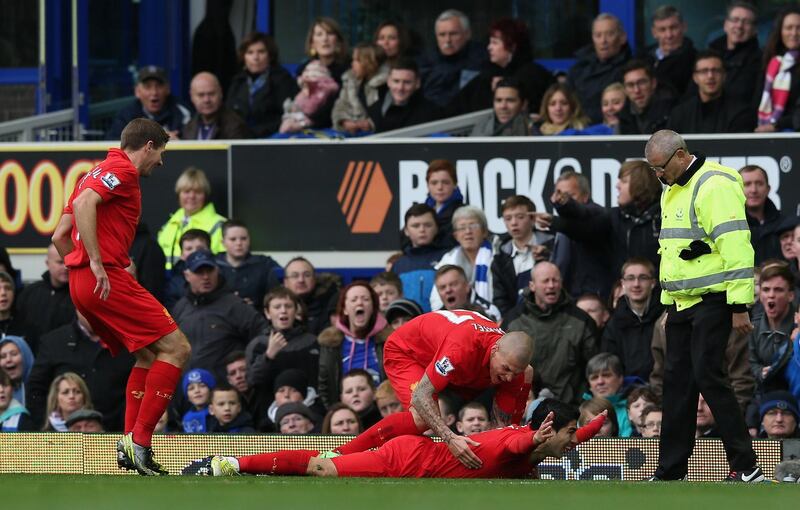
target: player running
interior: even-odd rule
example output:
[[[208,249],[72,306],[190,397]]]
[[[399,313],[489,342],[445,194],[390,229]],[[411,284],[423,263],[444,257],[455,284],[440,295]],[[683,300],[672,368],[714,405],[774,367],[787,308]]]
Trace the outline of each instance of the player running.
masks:
[[[151,175],[155,168],[162,165],[162,155],[169,137],[160,125],[148,119],[135,119],[126,126],[121,135],[121,149],[109,149],[107,158],[82,178],[69,199],[52,238],[53,242],[69,269],[69,287],[72,300],[77,310],[83,314],[114,356],[124,347],[135,356],[136,362],[129,377],[126,389],[125,434],[117,443],[117,461],[120,468],[133,469],[143,475],[164,475],[168,473],[153,458],[151,443],[154,428],[170,402],[184,366],[190,355],[190,345],[166,309],[136,281],[128,254],[141,213],[141,193],[139,179]]]
[[[483,432],[472,436],[480,439],[480,445],[473,448],[484,461],[480,469],[469,469],[452,456],[444,443],[435,443],[430,438],[419,436],[401,436],[390,440],[376,450],[349,454],[334,458],[318,458],[316,450],[288,450],[241,457],[210,457],[192,463],[183,470],[185,475],[232,476],[243,474],[297,475],[333,477],[466,478],[536,478],[536,465],[547,457],[560,457],[577,444],[587,441],[599,431],[606,417],[604,412],[582,428],[576,428],[578,414],[576,408],[553,399],[545,399],[536,410],[529,427],[512,426]]]
[[[435,395],[447,388],[470,401],[490,386],[496,388],[493,406],[493,413],[498,426],[520,423],[530,388],[533,372],[530,363],[533,353],[533,340],[523,332],[505,333],[497,324],[478,313],[464,310],[448,311],[443,310],[425,314],[410,321],[391,334],[384,347],[384,369],[399,400],[407,411],[390,415],[377,423],[350,442],[336,449],[335,453],[346,454],[360,452],[383,445],[389,439],[402,435],[419,435],[430,429],[443,440],[451,454],[470,469],[479,469],[482,461],[470,447],[480,446],[479,439],[455,435],[442,420]]]

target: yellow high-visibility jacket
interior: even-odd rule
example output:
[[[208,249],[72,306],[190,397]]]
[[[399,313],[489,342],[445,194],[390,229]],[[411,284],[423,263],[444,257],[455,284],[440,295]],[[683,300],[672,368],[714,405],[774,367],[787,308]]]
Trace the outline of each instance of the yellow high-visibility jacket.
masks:
[[[199,229],[208,232],[211,238],[210,251],[216,254],[225,251],[222,241],[222,225],[227,219],[223,216],[218,214],[215,209],[213,203],[209,202],[201,209],[187,218],[182,208],[177,210],[162,227],[158,234],[158,243],[166,255],[166,269],[171,269],[174,263],[178,261],[181,255],[180,238],[183,233],[191,229]]]
[[[744,306],[754,301],[754,253],[750,240],[750,232],[745,214],[745,201],[742,179],[736,171],[696,155],[696,159],[674,184],[665,188],[661,196],[662,226],[659,238],[661,302],[667,305],[674,304],[679,311],[699,303],[705,293],[726,292],[727,303],[744,312]]]

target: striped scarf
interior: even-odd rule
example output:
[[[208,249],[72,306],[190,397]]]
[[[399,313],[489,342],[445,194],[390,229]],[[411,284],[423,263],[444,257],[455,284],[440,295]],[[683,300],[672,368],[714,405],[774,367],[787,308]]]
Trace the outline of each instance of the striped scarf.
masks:
[[[760,104],[758,110],[758,125],[775,124],[782,115],[789,97],[791,86],[791,71],[795,64],[798,54],[797,50],[788,51],[782,56],[776,56],[771,59],[767,66],[764,87]]]
[[[492,244],[489,240],[485,240],[481,245],[476,256],[474,272],[474,290],[477,295],[490,303],[492,302],[492,289],[488,280],[490,267],[492,262],[493,256]]]

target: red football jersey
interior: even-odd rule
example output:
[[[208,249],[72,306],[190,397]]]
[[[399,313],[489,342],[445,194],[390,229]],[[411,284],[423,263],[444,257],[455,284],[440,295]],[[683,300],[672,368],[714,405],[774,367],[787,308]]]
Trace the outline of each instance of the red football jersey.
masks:
[[[498,324],[475,312],[463,310],[455,311],[437,311],[424,314],[408,322],[393,333],[388,340],[417,363],[426,367],[425,372],[437,391],[441,391],[449,385],[479,390],[492,386],[489,370],[489,361],[492,348],[505,333]],[[518,388],[525,378],[521,374],[508,384]]]
[[[98,242],[103,264],[126,267],[130,264],[128,252],[134,238],[141,211],[141,194],[138,171],[124,152],[119,149],[110,149],[107,158],[80,180],[68,201],[64,210],[65,214],[73,214],[72,204],[74,199],[86,189],[92,189],[101,196],[102,201],[97,208],[97,216],[96,225]],[[89,265],[89,258],[85,248],[81,241],[74,216],[73,217],[72,239],[75,249],[65,257],[65,263],[70,269]]]

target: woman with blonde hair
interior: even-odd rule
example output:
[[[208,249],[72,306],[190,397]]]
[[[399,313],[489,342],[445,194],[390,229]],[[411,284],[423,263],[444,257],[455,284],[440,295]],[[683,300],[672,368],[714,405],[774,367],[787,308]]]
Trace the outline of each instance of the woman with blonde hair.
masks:
[[[80,409],[93,409],[91,396],[85,381],[77,374],[73,372],[67,372],[55,377],[50,386],[47,399],[46,416],[42,430],[52,432],[68,432],[66,421],[70,414]]]
[[[556,135],[567,129],[581,130],[587,127],[590,122],[583,112],[579,101],[572,88],[565,84],[555,83],[545,91],[541,104],[539,114],[539,119],[534,125],[534,135]]]

